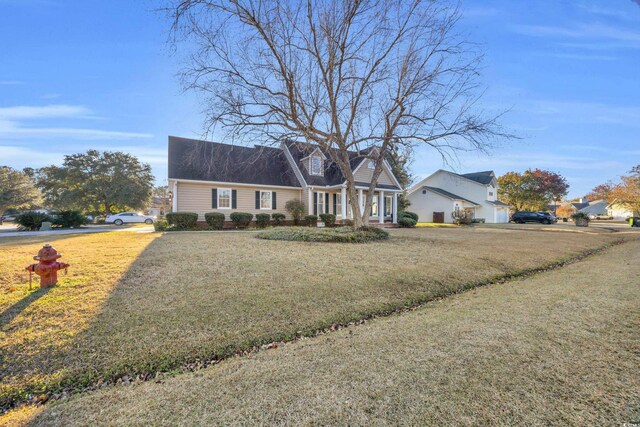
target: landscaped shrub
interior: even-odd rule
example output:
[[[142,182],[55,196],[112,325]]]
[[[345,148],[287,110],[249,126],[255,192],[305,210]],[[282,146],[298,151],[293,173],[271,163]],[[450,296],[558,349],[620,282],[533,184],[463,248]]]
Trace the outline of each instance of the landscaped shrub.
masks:
[[[244,228],[248,227],[251,222],[253,218],[253,214],[249,213],[239,212],[235,212],[230,215],[230,218],[236,228]]]
[[[224,213],[214,212],[205,213],[205,220],[207,224],[209,229],[214,230],[222,230],[224,225],[225,217]]]
[[[17,216],[15,222],[19,225],[18,229],[22,231],[26,230],[31,231],[39,230],[43,222],[51,222],[52,218],[47,214],[33,211],[29,211],[21,214]]]
[[[255,215],[256,219],[256,224],[258,228],[264,228],[268,226],[270,221],[270,215],[265,213],[260,213]]]
[[[258,233],[256,237],[261,239],[312,242],[354,243],[363,243],[389,239],[389,234],[385,230],[373,227],[364,227],[357,229],[350,227],[344,227],[324,228],[320,229],[314,228],[282,227]]]
[[[310,227],[317,227],[317,225],[318,217],[315,215],[308,215],[304,217],[305,223]]]
[[[323,214],[319,215],[321,219],[326,227],[334,227],[335,225],[336,220],[336,216],[332,214],[328,213]]]
[[[419,221],[419,218],[417,214],[413,212],[407,211],[400,211],[398,214],[398,220],[401,218],[405,217],[409,217],[413,219],[416,223]]]
[[[165,218],[161,218],[154,221],[153,225],[156,232],[159,232],[166,231],[169,225]]]
[[[275,213],[271,215],[271,216],[273,223],[273,225],[278,226],[282,225],[286,217],[284,214],[280,213]]]
[[[75,210],[67,210],[65,211],[60,211],[56,212],[53,216],[53,225],[58,227],[67,228],[75,228],[90,223],[86,216],[79,211]]]
[[[484,218],[474,218],[472,221],[472,223],[484,223],[486,222]]]
[[[294,225],[300,225],[300,221],[306,209],[304,204],[299,200],[293,199],[286,202],[285,208],[290,215],[293,219]]]
[[[398,219],[398,224],[400,227],[407,228],[411,228],[416,226],[417,222],[412,218],[408,216],[403,216]]]
[[[197,223],[198,217],[198,213],[186,212],[175,212],[166,214],[166,219],[169,224],[175,227],[176,230],[183,230],[188,229],[195,228]]]
[[[590,219],[588,215],[583,212],[577,212],[571,216],[574,221],[576,226],[587,227],[588,227]]]
[[[346,226],[353,227],[354,223],[353,224],[353,220],[349,219],[344,219],[342,220],[341,221],[341,225]]]

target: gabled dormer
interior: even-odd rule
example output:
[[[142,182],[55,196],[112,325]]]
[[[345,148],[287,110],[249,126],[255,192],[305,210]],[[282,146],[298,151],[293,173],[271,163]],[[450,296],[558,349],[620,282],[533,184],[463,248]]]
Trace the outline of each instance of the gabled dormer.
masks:
[[[305,157],[300,160],[302,164],[306,169],[307,173],[312,176],[324,176],[325,167],[325,163],[327,159],[323,152],[319,148],[315,148],[307,157]]]

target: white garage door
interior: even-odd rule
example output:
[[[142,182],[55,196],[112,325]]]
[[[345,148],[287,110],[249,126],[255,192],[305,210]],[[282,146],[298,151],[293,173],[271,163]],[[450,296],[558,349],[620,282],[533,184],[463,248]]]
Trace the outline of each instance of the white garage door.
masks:
[[[498,209],[497,216],[497,223],[508,223],[508,210],[503,208],[502,209]]]

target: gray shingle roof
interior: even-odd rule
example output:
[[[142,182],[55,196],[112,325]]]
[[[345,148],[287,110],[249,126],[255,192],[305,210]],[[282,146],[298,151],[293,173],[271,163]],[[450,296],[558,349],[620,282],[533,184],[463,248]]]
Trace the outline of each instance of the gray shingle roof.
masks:
[[[279,148],[262,146],[248,147],[170,136],[168,146],[168,179],[179,179],[265,185],[297,187],[301,186],[292,168],[283,151]]]
[[[441,195],[448,198],[455,200],[462,200],[470,203],[475,205],[479,205],[479,204],[470,200],[454,194],[438,187],[424,186],[422,187],[424,188]]]
[[[486,202],[492,205],[500,207],[507,207],[509,206],[508,204],[495,200],[497,201],[492,201],[486,200]]]
[[[480,172],[476,172],[464,174],[460,174],[460,176],[464,177],[470,180],[477,182],[481,184],[486,185],[490,184],[495,177],[494,171],[482,171]]]
[[[607,215],[607,210],[608,202],[604,200],[596,200],[598,201],[589,202],[587,206],[578,211],[589,215]]]

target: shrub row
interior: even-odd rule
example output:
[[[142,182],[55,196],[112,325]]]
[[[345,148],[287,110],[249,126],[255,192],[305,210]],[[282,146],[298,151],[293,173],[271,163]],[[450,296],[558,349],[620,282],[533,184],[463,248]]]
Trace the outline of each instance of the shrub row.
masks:
[[[176,212],[166,214],[166,221],[159,220],[154,223],[156,231],[162,231],[167,230],[171,225],[174,230],[184,230],[196,228],[198,217],[198,213],[188,212]],[[282,225],[286,217],[281,213],[268,214],[266,213],[260,213],[255,215],[256,225],[262,229],[271,223],[276,226]],[[222,230],[225,222],[225,214],[217,212],[210,212],[204,214],[207,225],[210,230]],[[230,214],[230,219],[236,228],[247,228],[254,218],[254,214],[241,212],[234,212]]]

